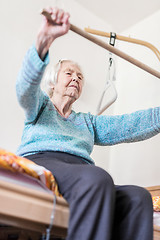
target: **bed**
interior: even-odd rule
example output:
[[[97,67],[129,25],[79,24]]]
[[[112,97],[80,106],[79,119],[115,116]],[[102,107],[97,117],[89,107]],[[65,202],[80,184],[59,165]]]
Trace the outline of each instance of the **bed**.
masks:
[[[46,230],[50,224],[54,203],[54,197],[53,192],[48,189],[42,182],[32,177],[20,173],[16,173],[16,174],[5,169],[0,169],[0,225],[0,240],[7,240],[9,234],[12,235],[19,234],[19,239],[28,240],[30,236],[30,238],[35,240],[40,238],[41,235],[46,233]],[[69,208],[67,202],[61,197],[56,197],[55,215],[51,235],[53,238],[58,237],[63,238],[66,236],[67,232],[69,213]]]
[[[10,240],[9,235],[11,235],[13,240],[13,235],[18,235],[18,240],[25,240],[31,239],[38,240],[42,235],[46,233],[46,229],[49,227],[51,220],[51,215],[53,211],[54,205],[55,196],[52,191],[47,188],[45,184],[39,180],[31,176],[17,172],[13,172],[6,169],[0,168],[0,240]],[[69,217],[69,207],[67,203],[64,198],[56,196],[56,202],[55,209],[53,226],[51,230],[51,239],[64,239],[67,234],[68,223]],[[160,240],[160,212],[154,212],[154,240]],[[154,186],[146,188],[151,194],[153,196],[160,196],[160,186]]]

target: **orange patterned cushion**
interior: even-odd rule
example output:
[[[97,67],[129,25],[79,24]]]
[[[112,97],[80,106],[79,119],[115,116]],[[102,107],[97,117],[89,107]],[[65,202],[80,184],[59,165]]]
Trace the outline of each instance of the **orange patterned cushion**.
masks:
[[[17,156],[14,154],[10,152],[0,149],[0,167],[3,168],[7,169],[13,172],[18,172],[30,175],[31,176],[40,180],[41,181],[51,190],[58,196],[60,196],[60,194],[58,190],[58,186],[56,182],[54,177],[50,171],[43,167],[36,164],[30,160],[29,159]]]
[[[154,211],[160,211],[160,196],[154,196],[152,197],[153,203],[153,207]]]

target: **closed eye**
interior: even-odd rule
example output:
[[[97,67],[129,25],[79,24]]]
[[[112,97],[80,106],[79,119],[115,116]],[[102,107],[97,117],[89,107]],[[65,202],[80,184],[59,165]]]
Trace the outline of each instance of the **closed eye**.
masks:
[[[67,75],[71,75],[71,73],[70,72],[66,72]]]

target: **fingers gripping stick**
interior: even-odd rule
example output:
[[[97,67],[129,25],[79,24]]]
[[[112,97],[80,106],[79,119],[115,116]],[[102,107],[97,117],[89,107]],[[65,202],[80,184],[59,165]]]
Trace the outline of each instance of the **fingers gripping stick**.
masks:
[[[48,21],[54,25],[60,25],[62,24],[58,24],[54,22],[52,18],[50,13],[43,9],[43,11],[42,9],[40,13],[46,17]]]

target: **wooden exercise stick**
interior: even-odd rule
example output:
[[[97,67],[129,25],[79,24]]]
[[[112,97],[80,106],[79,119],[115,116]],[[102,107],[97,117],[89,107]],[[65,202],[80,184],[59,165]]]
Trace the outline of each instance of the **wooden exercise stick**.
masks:
[[[72,24],[70,24],[70,30],[87,39],[98,45],[107,50],[122,58],[136,66],[140,68],[158,78],[160,78],[160,72],[157,71],[147,65],[136,59],[125,53],[101,40],[91,35],[84,31]],[[47,17],[47,19],[55,24],[52,19],[50,14],[45,10],[42,10],[41,13],[42,14]]]

